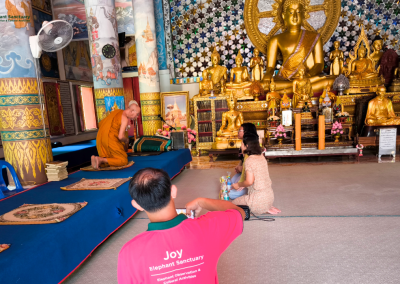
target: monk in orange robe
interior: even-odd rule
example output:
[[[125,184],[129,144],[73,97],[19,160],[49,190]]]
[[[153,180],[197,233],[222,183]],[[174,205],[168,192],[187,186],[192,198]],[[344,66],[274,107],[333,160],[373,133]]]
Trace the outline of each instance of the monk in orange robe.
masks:
[[[129,140],[125,135],[129,119],[136,119],[140,112],[140,108],[136,101],[130,101],[129,106],[126,110],[114,110],[105,118],[99,123],[99,130],[97,135],[96,144],[99,156],[91,156],[91,164],[94,169],[99,169],[99,167],[109,167],[107,166],[116,167],[128,165],[127,153]]]

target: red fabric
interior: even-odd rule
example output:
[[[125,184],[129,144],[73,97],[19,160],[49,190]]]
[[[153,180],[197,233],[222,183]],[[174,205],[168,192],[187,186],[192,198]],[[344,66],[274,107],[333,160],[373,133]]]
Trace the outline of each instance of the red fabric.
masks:
[[[184,283],[218,283],[217,264],[220,256],[236,237],[243,232],[243,222],[241,214],[236,210],[228,210],[224,212],[210,212],[196,219],[186,219],[177,226],[164,230],[147,231],[137,236],[123,246],[119,254],[118,267],[118,284],[134,284],[171,283],[175,282]]]

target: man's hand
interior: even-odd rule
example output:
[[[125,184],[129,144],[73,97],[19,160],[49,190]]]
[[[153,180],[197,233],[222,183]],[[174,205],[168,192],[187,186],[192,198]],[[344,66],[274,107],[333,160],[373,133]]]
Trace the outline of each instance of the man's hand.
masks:
[[[195,211],[195,215],[196,217],[200,215],[201,210],[204,209],[200,206],[199,202],[199,198],[198,198],[186,204],[186,212],[191,212],[191,210]]]

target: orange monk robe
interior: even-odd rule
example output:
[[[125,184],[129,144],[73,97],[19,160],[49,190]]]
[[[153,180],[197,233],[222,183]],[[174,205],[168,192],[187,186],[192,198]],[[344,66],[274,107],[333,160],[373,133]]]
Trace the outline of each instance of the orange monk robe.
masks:
[[[121,124],[121,119],[123,110],[114,110],[105,118],[99,123],[99,130],[97,136],[96,144],[98,153],[100,157],[107,158],[108,164],[115,167],[124,166],[128,164],[127,154],[124,148],[124,143],[120,141],[118,137]]]
[[[14,23],[16,28],[18,29],[26,27],[28,21],[29,22],[33,22],[33,20],[30,11],[30,7],[29,7],[23,2],[21,2],[21,8],[26,12],[24,13],[16,8],[17,7],[11,2],[12,1],[6,0],[5,5],[9,16],[30,16],[29,20],[24,18],[23,19],[19,18],[10,18]]]

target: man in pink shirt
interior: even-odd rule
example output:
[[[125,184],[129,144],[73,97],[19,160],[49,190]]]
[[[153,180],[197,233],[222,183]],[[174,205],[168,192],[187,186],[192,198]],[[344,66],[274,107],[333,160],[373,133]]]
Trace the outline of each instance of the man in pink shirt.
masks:
[[[130,183],[129,190],[132,197],[132,205],[140,211],[145,211],[150,220],[147,231],[137,236],[124,245],[119,254],[118,265],[118,284],[125,284],[155,283],[159,284],[180,283],[218,283],[217,268],[218,259],[231,242],[242,233],[245,214],[243,210],[230,202],[203,198],[197,198],[186,205],[187,212],[194,211],[197,217],[203,208],[209,211],[215,211],[194,219],[189,219],[183,214],[177,214],[174,201],[177,195],[177,187],[171,184],[168,174],[162,170],[150,168],[145,168],[136,173]]]

